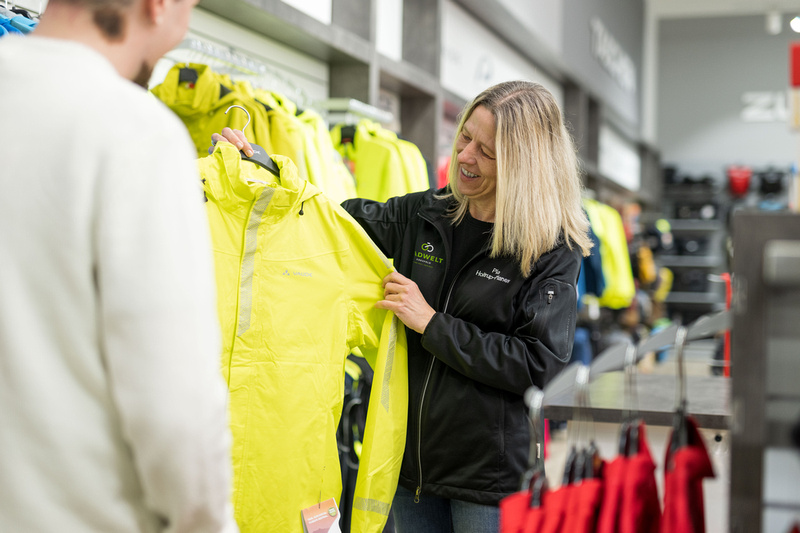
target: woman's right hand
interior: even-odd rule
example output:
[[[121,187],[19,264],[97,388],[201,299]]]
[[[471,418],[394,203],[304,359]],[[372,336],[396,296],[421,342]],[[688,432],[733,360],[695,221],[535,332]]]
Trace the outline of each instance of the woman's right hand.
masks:
[[[228,127],[224,127],[221,132],[212,134],[212,146],[209,150],[210,154],[217,142],[229,142],[235,145],[240,150],[244,152],[247,157],[251,157],[254,153],[254,152],[244,133],[240,130],[233,130]]]

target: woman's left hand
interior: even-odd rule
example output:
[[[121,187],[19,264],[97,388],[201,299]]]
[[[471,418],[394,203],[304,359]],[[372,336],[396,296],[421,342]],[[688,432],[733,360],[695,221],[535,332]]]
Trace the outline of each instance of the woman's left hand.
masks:
[[[384,295],[384,300],[379,301],[374,305],[378,308],[391,310],[407,327],[422,334],[435,313],[434,309],[428,304],[416,283],[398,272],[392,272],[383,279]]]

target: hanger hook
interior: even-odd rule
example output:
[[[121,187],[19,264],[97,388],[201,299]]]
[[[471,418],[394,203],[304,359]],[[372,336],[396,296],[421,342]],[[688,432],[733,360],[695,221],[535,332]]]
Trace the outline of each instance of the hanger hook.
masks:
[[[532,440],[529,452],[529,465],[539,467],[543,465],[542,460],[542,450],[539,448],[543,441],[543,427],[540,434],[540,423],[542,423],[542,412],[544,396],[544,392],[532,386],[524,395],[524,400],[528,407],[529,411],[529,421],[532,431]]]
[[[590,406],[589,397],[590,369],[588,365],[582,364],[577,368],[576,378],[577,404],[579,407],[579,421],[578,419],[579,428],[578,443],[582,445],[581,436],[587,444],[591,439],[591,434],[593,432],[590,427],[592,420],[589,410]]]
[[[677,330],[675,339],[676,355],[676,360],[678,375],[678,388],[677,409],[684,409],[686,405],[686,385],[684,353],[684,348],[688,339],[687,334],[687,328],[683,326],[679,326]]]
[[[247,117],[247,121],[242,131],[244,131],[250,123],[251,119],[251,116],[247,109],[242,106],[238,105],[231,105],[225,112],[226,115],[232,108],[238,108],[242,110],[246,113]]]

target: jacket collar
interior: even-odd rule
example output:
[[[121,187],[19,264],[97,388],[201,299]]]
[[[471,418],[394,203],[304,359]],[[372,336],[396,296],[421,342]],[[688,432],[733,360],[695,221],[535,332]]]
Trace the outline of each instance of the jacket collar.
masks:
[[[419,215],[440,227],[444,224],[449,226],[449,220],[447,216],[450,211],[455,208],[456,204],[455,200],[451,197],[447,199],[443,200],[436,198],[436,196],[445,194],[450,191],[448,186],[432,192],[428,192],[424,197],[418,209]]]
[[[225,210],[234,211],[250,205],[256,200],[267,195],[271,196],[264,218],[277,219],[288,213],[301,210],[302,204],[320,193],[318,188],[301,178],[295,165],[288,157],[277,155],[271,156],[281,171],[279,178],[254,163],[243,161],[238,150],[231,143],[221,142],[216,145],[213,153],[199,161],[201,174],[205,177],[218,175],[217,179],[206,179],[204,186],[207,197],[217,203]]]

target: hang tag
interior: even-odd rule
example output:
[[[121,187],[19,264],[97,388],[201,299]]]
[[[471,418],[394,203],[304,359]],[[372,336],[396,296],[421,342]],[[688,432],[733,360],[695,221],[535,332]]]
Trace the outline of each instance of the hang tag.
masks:
[[[304,533],[341,533],[340,522],[340,515],[339,510],[334,498],[330,498],[323,502],[316,504],[301,511]]]

